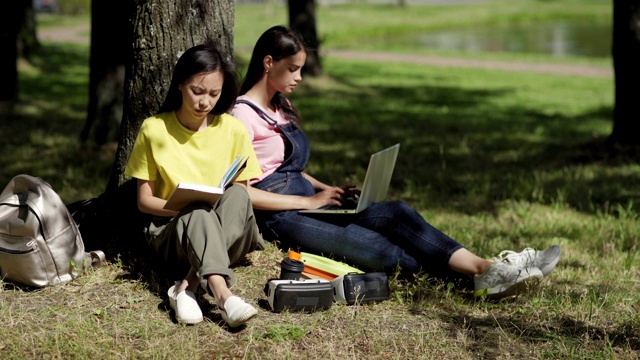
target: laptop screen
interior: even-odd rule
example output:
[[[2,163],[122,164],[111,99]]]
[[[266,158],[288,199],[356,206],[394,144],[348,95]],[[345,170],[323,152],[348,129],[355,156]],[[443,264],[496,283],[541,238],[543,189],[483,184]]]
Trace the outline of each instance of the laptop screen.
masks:
[[[362,191],[358,203],[357,212],[361,211],[366,208],[374,202],[378,202],[383,201],[386,197],[399,151],[400,144],[396,144],[388,148],[375,153],[371,157],[362,188]]]

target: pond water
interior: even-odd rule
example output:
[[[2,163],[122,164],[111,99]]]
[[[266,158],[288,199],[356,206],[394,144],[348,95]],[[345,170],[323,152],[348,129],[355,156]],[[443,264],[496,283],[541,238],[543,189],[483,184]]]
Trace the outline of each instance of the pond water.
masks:
[[[484,26],[460,29],[444,30],[384,40],[390,44],[399,42],[403,45],[410,46],[419,46],[443,50],[452,50],[472,52],[509,52],[543,54],[561,57],[574,56],[601,57],[607,57],[611,56],[612,31],[611,24],[580,21],[561,20],[547,23],[515,24]]]

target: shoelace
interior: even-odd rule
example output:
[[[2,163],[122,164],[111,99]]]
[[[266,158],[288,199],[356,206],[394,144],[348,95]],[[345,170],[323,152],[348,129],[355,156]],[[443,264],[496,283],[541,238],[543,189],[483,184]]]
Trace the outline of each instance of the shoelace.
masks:
[[[496,282],[507,282],[511,283],[518,277],[519,277],[522,272],[527,270],[519,266],[515,266],[509,262],[502,262],[504,263],[499,263],[493,266],[493,270],[491,280],[489,280],[489,284],[492,284]]]
[[[509,250],[505,250],[501,252],[497,257],[503,261],[506,261],[516,266],[526,266],[531,265],[535,263],[536,256],[536,252],[533,248],[527,247],[522,252],[518,253],[514,251]]]

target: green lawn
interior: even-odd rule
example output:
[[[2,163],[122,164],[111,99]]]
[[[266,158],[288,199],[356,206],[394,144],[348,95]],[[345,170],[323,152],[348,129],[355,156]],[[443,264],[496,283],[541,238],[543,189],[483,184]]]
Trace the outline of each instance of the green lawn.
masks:
[[[167,283],[150,257],[137,252],[141,244],[104,244],[110,262],[66,285],[29,292],[0,281],[0,316],[3,320],[0,357],[4,359],[31,358],[110,358],[287,359],[301,357],[316,359],[539,359],[637,359],[640,354],[640,261],[639,248],[640,164],[602,151],[602,143],[611,130],[613,79],[401,64],[324,58],[324,78],[306,78],[292,98],[303,118],[303,126],[313,144],[309,172],[330,183],[361,182],[370,153],[399,141],[401,148],[389,198],[409,201],[428,221],[478,254],[489,257],[502,250],[561,245],[564,253],[556,269],[528,294],[500,301],[474,300],[467,291],[418,276],[413,283],[391,277],[391,300],[364,306],[334,305],[329,311],[312,313],[270,313],[263,290],[266,280],[279,276],[276,261],[284,257],[273,244],[236,268],[239,280],[234,291],[260,307],[260,314],[245,327],[232,331],[223,326],[212,297],[198,294],[207,321],[191,328],[174,324],[166,297]],[[113,158],[113,145],[99,149],[83,149],[76,142],[84,121],[88,81],[88,46],[48,44],[34,63],[21,63],[21,100],[12,111],[0,114],[0,184],[21,172],[44,177],[67,202],[99,195],[106,183]],[[562,11],[599,19],[611,4],[604,1],[521,1],[506,9],[505,2],[482,5],[409,8],[426,22],[458,27],[466,19],[529,18],[532,4],[541,18]],[[272,17],[255,15],[251,36],[243,11],[264,15],[265,5],[237,9],[236,32],[239,44],[246,44],[283,12],[274,7]],[[349,44],[346,20],[357,6],[320,8],[320,27],[340,35],[333,46]],[[357,5],[364,14],[375,14],[382,30],[396,8]],[[604,60],[576,59],[576,63],[600,64]],[[509,54],[513,61],[527,60]],[[328,14],[335,20],[321,22]]]
[[[610,24],[612,17],[612,2],[603,0],[563,0],[555,1],[533,0],[519,1],[489,0],[465,5],[418,5],[403,7],[389,5],[365,6],[362,1],[354,1],[350,4],[340,4],[316,7],[318,36],[321,41],[321,49],[378,50],[409,53],[435,54],[469,58],[522,60],[538,62],[545,61],[611,65],[606,59],[576,57],[569,59],[530,54],[466,52],[429,49],[381,40],[412,34],[417,34],[445,29],[537,23],[561,20],[579,20],[594,24]],[[288,24],[288,14],[286,6],[273,6],[271,0],[263,4],[245,4],[236,6],[234,33],[236,46],[241,49],[252,48],[256,40],[264,30],[274,25]]]

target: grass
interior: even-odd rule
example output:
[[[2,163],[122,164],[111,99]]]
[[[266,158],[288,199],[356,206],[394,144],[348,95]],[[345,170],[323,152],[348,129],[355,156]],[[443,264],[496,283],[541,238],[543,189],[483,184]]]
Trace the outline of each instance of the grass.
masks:
[[[57,13],[48,14],[38,14],[37,19],[37,25],[38,29],[57,28],[62,27],[66,27],[86,24],[91,22],[90,14],[75,15],[55,14]]]
[[[610,24],[612,17],[612,3],[607,1],[564,0],[560,1],[538,1],[534,0],[511,2],[496,0],[461,5],[418,5],[403,7],[391,5],[365,6],[360,2],[327,6],[317,6],[317,26],[322,49],[377,50],[411,53],[434,54],[479,59],[524,60],[534,62],[544,61],[597,64],[603,66],[610,66],[606,59],[575,57],[568,59],[531,54],[466,52],[429,49],[402,42],[387,41],[407,35],[454,28],[466,28],[547,22],[561,20],[579,20],[594,24]],[[265,4],[246,4],[236,7],[236,17],[234,30],[236,47],[252,49],[256,40],[265,29],[277,24],[288,24],[288,15],[287,8],[283,6],[274,6],[272,1]]]
[[[303,125],[314,146],[309,171],[330,183],[361,182],[369,153],[399,141],[402,146],[389,197],[408,201],[435,226],[482,256],[493,256],[500,250],[561,244],[564,254],[556,270],[529,294],[496,302],[472,299],[467,291],[419,275],[413,282],[391,278],[392,298],[386,302],[362,306],[335,305],[328,311],[309,314],[270,312],[262,289],[268,279],[279,276],[276,261],[284,256],[271,243],[265,251],[251,254],[246,261],[235,268],[239,279],[234,291],[260,307],[260,314],[245,327],[235,330],[226,329],[211,298],[200,293],[199,300],[206,316],[205,323],[190,327],[175,324],[165,295],[168,284],[151,256],[138,253],[141,244],[104,244],[109,264],[88,272],[69,284],[33,291],[0,282],[0,314],[4,336],[0,341],[0,358],[235,358],[392,359],[421,358],[481,359],[594,358],[637,359],[640,354],[640,261],[639,246],[640,164],[597,152],[611,128],[613,88],[611,79],[437,67],[325,58],[326,77],[305,80],[292,98],[303,116]],[[7,183],[14,174],[27,173],[47,179],[67,202],[99,195],[105,187],[113,157],[113,148],[85,149],[76,143],[84,120],[88,80],[88,47],[84,45],[45,44],[45,52],[32,63],[20,63],[21,101],[0,121],[0,183]],[[454,7],[436,7],[434,17],[448,10],[453,20]],[[559,6],[572,2],[535,2],[540,5]],[[461,19],[469,11],[460,5]],[[336,17],[344,10],[336,6]]]

